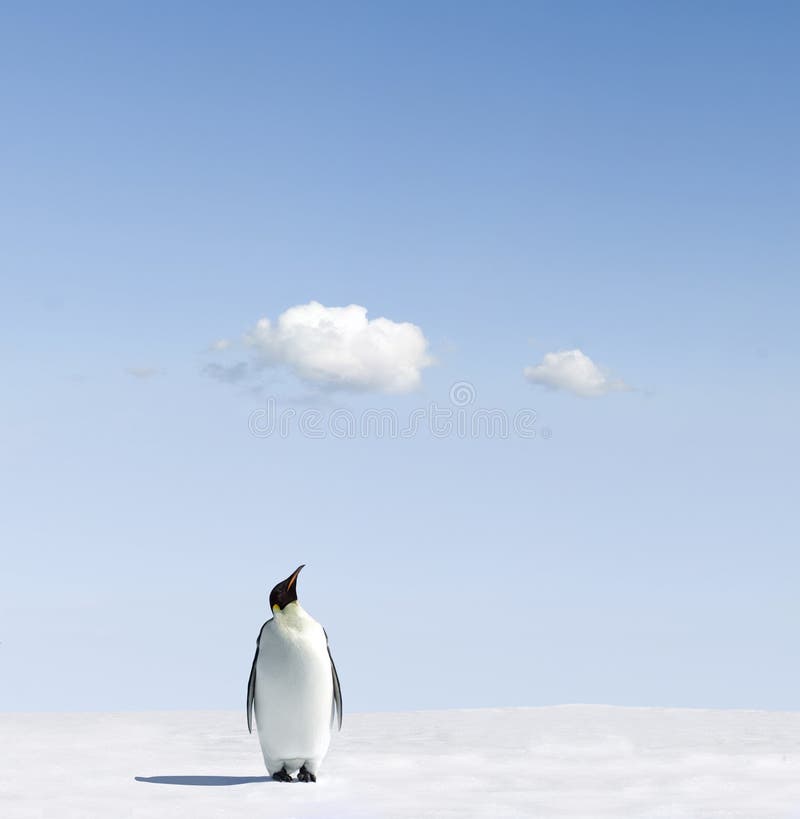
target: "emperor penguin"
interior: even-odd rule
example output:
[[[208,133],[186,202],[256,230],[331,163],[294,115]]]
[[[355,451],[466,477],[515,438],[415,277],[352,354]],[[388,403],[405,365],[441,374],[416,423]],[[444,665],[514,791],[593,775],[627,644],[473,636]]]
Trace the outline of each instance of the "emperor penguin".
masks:
[[[297,578],[305,563],[272,589],[269,602],[273,617],[262,626],[258,636],[247,689],[247,728],[252,734],[252,715],[254,709],[260,745],[267,770],[275,781],[292,782],[292,773],[298,772],[298,781],[314,783],[329,746],[333,724],[342,725],[342,698],[339,680],[324,628],[302,608],[297,598]]]

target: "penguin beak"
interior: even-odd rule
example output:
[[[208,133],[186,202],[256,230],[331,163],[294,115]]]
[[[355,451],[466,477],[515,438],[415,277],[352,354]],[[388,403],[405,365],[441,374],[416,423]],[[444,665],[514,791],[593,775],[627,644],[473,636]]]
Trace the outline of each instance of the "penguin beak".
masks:
[[[305,564],[302,564],[294,571],[287,581],[286,588],[287,591],[291,590],[296,583],[300,571],[304,568]]]

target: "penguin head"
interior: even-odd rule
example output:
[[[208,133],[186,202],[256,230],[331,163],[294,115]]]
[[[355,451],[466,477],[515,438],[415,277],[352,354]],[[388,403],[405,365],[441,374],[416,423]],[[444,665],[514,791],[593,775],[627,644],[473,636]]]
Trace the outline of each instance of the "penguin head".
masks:
[[[283,610],[290,603],[297,601],[297,593],[296,588],[298,575],[303,568],[305,564],[302,564],[286,579],[277,584],[272,590],[270,596],[270,608],[273,612]]]

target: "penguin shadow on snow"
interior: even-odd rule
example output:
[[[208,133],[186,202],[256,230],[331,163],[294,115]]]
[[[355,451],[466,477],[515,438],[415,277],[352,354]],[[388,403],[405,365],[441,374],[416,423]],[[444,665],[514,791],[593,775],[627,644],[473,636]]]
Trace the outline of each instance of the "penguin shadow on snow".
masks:
[[[183,776],[160,776],[144,777],[136,776],[134,781],[156,784],[192,786],[228,786],[241,784],[274,782],[270,776],[199,776],[185,775]]]

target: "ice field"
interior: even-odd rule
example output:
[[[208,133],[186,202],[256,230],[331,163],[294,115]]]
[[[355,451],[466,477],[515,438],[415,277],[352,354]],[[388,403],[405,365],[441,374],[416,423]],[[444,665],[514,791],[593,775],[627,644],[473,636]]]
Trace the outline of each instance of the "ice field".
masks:
[[[777,819],[800,816],[800,713],[575,706],[345,715],[344,729],[336,738],[317,784],[279,784],[266,779],[256,736],[247,734],[244,712],[52,713],[0,714],[0,814],[3,819],[169,817],[192,819],[291,817],[573,817],[597,819],[635,817]]]

